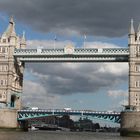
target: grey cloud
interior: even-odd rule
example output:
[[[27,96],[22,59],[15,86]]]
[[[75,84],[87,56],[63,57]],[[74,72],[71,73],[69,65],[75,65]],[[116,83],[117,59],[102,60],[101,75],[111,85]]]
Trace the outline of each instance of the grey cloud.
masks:
[[[113,73],[111,69],[109,72],[108,68],[110,64],[100,64],[82,64],[78,63],[74,64],[61,64],[63,63],[55,64],[50,64],[50,63],[45,65],[39,64],[33,65],[35,64],[26,65],[27,70],[32,70],[32,74],[36,77],[38,78],[38,80],[45,89],[47,93],[52,94],[62,95],[66,95],[78,93],[91,93],[95,94],[98,91],[104,88],[106,89],[110,89],[114,87],[116,88],[118,86],[122,84],[125,84],[128,79],[127,78],[128,72],[127,65],[123,64],[113,65],[114,68],[117,69]],[[104,67],[108,67],[103,71],[105,72],[100,71],[101,67],[102,69]],[[119,74],[117,74],[118,70],[120,70]],[[70,67],[69,65],[73,65],[73,68],[72,66]],[[120,67],[123,66],[122,68]]]
[[[59,104],[61,107],[60,97],[57,95],[53,96],[55,95],[51,95],[47,93],[46,92],[45,88],[36,81],[25,80],[24,83],[24,87],[23,92],[24,94],[22,96],[22,105],[25,106],[37,106],[41,108],[48,107],[46,108],[58,107],[55,105]]]
[[[23,0],[6,0],[2,1],[2,0],[0,2],[0,10],[1,12],[5,12],[9,15],[13,14],[16,18],[18,20],[29,25],[33,28],[39,31],[47,33],[48,32],[60,32],[65,34],[67,30],[71,31],[75,31],[81,34],[109,36],[111,37],[116,36],[121,36],[127,34],[128,30],[128,25],[131,18],[133,18],[138,21],[140,18],[140,7],[139,9],[140,1],[138,0],[83,0]]]

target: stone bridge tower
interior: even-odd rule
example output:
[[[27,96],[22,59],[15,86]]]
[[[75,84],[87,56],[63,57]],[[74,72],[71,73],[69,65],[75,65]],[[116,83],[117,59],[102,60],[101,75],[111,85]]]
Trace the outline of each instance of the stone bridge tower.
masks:
[[[11,107],[16,109],[20,109],[21,107],[21,96],[23,84],[23,76],[24,64],[22,64],[15,59],[13,55],[15,47],[16,48],[24,48],[26,47],[26,43],[24,33],[23,35],[20,39],[20,37],[16,35],[15,28],[15,24],[13,18],[14,17],[11,17],[8,27],[5,32],[4,32],[0,38],[0,103],[2,103],[4,108],[6,107],[10,108]]]
[[[140,111],[140,24],[137,31],[135,32],[133,24],[133,20],[131,20],[131,25],[129,31],[129,43],[128,43],[130,55],[129,58],[129,105],[130,107],[134,107],[136,111]]]

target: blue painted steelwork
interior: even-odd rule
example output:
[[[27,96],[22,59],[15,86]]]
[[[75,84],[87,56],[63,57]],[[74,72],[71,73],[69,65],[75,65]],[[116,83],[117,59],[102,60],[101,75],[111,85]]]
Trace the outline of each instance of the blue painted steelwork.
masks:
[[[56,109],[52,110],[51,109],[47,110],[20,110],[18,111],[18,115],[17,119],[20,121],[28,119],[39,118],[50,116],[56,115],[54,116],[70,115],[81,116],[81,117],[85,116],[89,116],[97,119],[101,119],[109,121],[116,123],[120,123],[121,119],[120,118],[120,112],[110,112],[102,111],[104,112],[99,111],[95,111],[83,110],[68,110],[60,109]]]
[[[89,116],[95,119],[105,120],[111,122],[116,123],[120,123],[121,122],[120,115],[112,115],[108,114],[107,116],[107,114],[103,115],[98,115],[100,114],[91,116]]]

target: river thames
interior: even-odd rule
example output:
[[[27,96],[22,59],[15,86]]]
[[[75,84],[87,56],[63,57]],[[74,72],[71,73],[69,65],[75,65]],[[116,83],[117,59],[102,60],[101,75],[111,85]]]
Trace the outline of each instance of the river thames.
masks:
[[[120,138],[119,133],[103,133],[87,132],[57,132],[39,131],[20,132],[8,132],[10,131],[4,132],[5,131],[1,132],[0,133],[0,140],[139,140],[140,138],[138,137],[121,137]]]

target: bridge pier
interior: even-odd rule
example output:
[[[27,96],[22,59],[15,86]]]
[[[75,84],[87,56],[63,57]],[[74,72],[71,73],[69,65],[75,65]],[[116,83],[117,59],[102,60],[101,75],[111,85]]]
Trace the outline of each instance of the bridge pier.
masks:
[[[20,128],[22,130],[26,132],[28,131],[28,120],[24,120],[19,122]]]
[[[15,109],[0,109],[0,128],[3,129],[8,128],[6,129],[17,128],[18,127],[17,118],[17,110]]]
[[[134,112],[121,112],[121,128],[120,135],[123,136],[140,136],[140,112],[132,111]]]
[[[17,130],[16,129],[24,131],[28,131],[28,120],[25,120],[18,122],[17,117],[17,109],[0,109],[0,129],[13,129]]]

